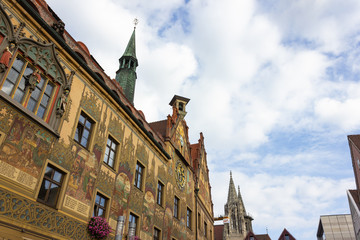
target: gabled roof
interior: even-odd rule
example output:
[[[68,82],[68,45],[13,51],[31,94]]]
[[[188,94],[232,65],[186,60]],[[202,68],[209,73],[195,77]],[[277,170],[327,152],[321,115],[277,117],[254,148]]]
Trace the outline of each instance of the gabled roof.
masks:
[[[294,237],[288,232],[286,228],[284,228],[283,232],[280,234],[282,235],[280,235],[278,240],[291,240],[296,240],[295,237]],[[287,239],[286,236],[289,236],[289,238]]]
[[[360,151],[360,135],[348,135],[348,139],[350,143],[351,141]]]
[[[261,240],[259,239],[258,239],[256,235],[251,231],[249,231],[244,240],[250,240],[251,236],[253,239],[254,240]]]
[[[258,234],[254,236],[259,240],[271,240],[270,236],[267,234]]]

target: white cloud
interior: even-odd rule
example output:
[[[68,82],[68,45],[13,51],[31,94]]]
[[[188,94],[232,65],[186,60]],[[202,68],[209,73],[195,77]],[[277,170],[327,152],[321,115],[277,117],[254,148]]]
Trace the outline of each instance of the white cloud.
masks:
[[[350,211],[339,206],[339,202],[346,201],[346,189],[354,187],[354,179],[350,179],[334,180],[330,178],[303,176],[294,176],[286,174],[279,175],[261,174],[250,174],[235,172],[233,170],[233,177],[235,185],[239,185],[242,196],[247,212],[254,217],[253,226],[255,232],[259,234],[264,233],[267,227],[269,230],[270,236],[275,237],[279,236],[283,228],[287,228],[292,233],[296,231],[297,235],[294,236],[298,239],[309,239],[315,236],[320,215],[344,213],[345,209],[348,213]],[[229,172],[211,172],[212,187],[218,191],[213,196],[215,216],[218,216],[224,213],[223,207],[226,202],[228,192]],[[222,181],[216,181],[216,179],[225,179]]]

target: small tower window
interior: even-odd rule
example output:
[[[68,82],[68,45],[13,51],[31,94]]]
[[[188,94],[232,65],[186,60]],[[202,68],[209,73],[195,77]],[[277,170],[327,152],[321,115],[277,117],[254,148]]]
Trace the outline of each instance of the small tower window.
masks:
[[[184,111],[184,104],[181,102],[179,102],[179,111]]]

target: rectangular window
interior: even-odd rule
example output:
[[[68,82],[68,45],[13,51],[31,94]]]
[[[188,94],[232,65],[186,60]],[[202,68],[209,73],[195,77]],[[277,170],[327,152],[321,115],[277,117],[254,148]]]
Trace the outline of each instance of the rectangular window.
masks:
[[[89,143],[93,125],[94,125],[94,123],[91,118],[86,115],[82,112],[81,112],[75,134],[74,140],[84,147],[87,148],[88,148]]]
[[[163,198],[163,192],[164,186],[159,180],[157,190],[157,204],[161,206],[162,206]]]
[[[179,217],[179,197],[178,199],[175,195],[174,200],[174,210],[173,208],[174,212],[174,217],[178,219]]]
[[[285,240],[290,240],[290,238],[288,234],[285,235]]]
[[[204,222],[204,236],[207,237],[207,224],[208,223]]]
[[[113,168],[114,166],[115,159],[116,153],[118,147],[118,143],[111,137],[109,135],[107,142],[104,158],[104,162],[109,166]]]
[[[43,119],[47,116],[48,110],[53,100],[53,96],[55,92],[56,85],[54,84],[41,74],[38,71],[35,67],[30,65],[29,62],[19,55],[18,54],[12,65],[7,76],[2,85],[2,90],[12,98],[34,113],[39,117]]]
[[[130,213],[129,218],[129,224],[131,223],[135,223],[135,227],[134,232],[135,230],[135,234],[136,236],[136,231],[138,223],[138,216],[134,215],[135,214]],[[130,229],[130,224],[129,227]]]
[[[187,222],[186,223],[188,228],[191,229],[191,222],[192,212],[188,207],[187,209]]]
[[[135,176],[135,180],[134,185],[139,189],[141,189],[142,185],[142,180],[143,176],[144,168],[139,162],[137,162]]]
[[[65,174],[61,171],[54,167],[50,165],[49,164],[46,168],[42,183],[40,189],[38,196],[38,201],[55,208],[57,203],[64,177]]]
[[[94,208],[93,216],[99,216],[105,218],[106,208],[106,207],[108,200],[109,199],[99,193],[97,193],[95,201]]]
[[[160,239],[161,233],[161,231],[159,229],[155,228],[154,229],[154,234],[153,239],[156,240],[160,240],[161,238]]]

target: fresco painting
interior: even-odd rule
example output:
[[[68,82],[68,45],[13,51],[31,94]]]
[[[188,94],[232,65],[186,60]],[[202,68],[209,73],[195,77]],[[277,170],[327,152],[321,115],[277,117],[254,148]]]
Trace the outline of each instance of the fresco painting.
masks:
[[[98,162],[94,155],[81,148],[76,155],[73,166],[70,170],[70,175],[68,187],[66,193],[71,196],[90,205],[94,189],[97,173],[98,166]]]
[[[36,178],[38,178],[41,172],[41,168],[43,163],[46,159],[49,153],[50,146],[51,146],[54,138],[47,136],[47,134],[39,128],[22,118],[15,117],[12,125],[8,135],[5,140],[3,145],[0,151],[0,160],[5,162],[24,172],[25,172]]]
[[[124,213],[124,209],[127,209],[128,205],[129,198],[131,185],[130,182],[129,178],[126,173],[122,172],[118,174],[118,175],[115,182],[114,195],[113,193],[114,199],[112,202],[112,208],[113,208],[116,215],[123,215]]]
[[[153,215],[155,207],[155,201],[154,194],[150,191],[146,191],[144,201],[142,216],[142,230],[149,233],[152,233],[153,225],[153,220],[154,216]]]

